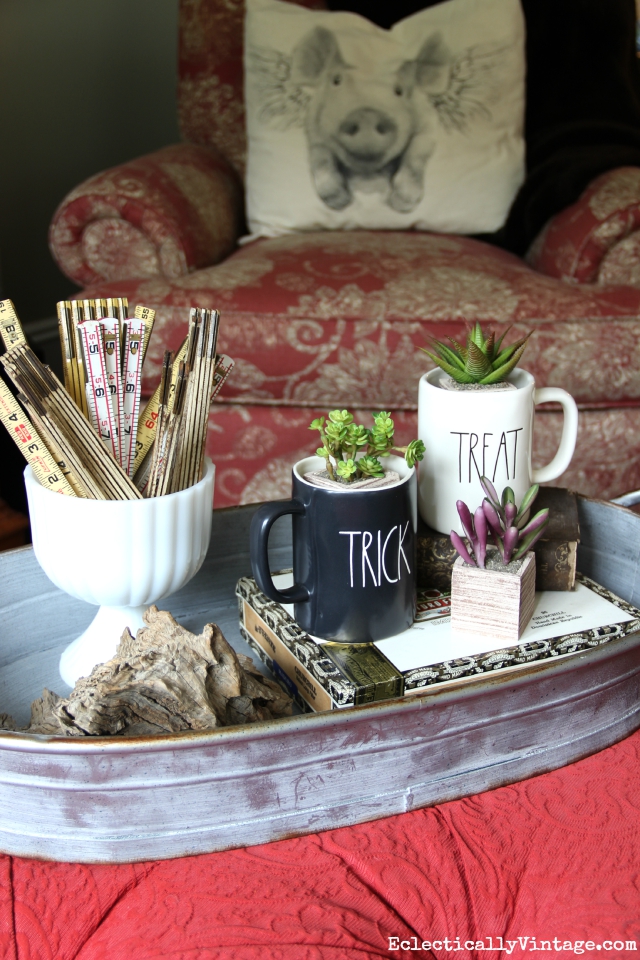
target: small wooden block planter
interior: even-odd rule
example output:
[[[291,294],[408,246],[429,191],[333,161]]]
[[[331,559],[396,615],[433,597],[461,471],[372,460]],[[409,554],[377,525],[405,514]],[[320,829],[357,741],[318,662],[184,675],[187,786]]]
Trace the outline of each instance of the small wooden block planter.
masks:
[[[525,556],[524,561],[516,573],[472,567],[459,558],[453,566],[451,603],[451,624],[454,629],[487,636],[515,645],[532,616],[535,603],[535,555],[530,551]]]

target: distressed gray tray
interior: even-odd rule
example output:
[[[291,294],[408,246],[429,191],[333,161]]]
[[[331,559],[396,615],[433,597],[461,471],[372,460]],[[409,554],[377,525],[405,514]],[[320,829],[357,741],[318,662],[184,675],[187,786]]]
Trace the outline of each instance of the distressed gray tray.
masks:
[[[131,739],[65,740],[0,731],[0,850],[18,855],[82,862],[123,862],[181,856],[253,844],[378,818],[489,789],[565,765],[619,740],[640,726],[640,634],[561,660],[542,661],[522,671],[486,676],[409,697],[355,708],[197,734]],[[30,703],[45,685],[63,695],[67,691],[56,673],[60,651],[90,622],[95,610],[55,589],[41,571],[29,547],[0,555],[0,709],[26,723]],[[206,621],[215,621],[238,650],[249,652],[240,638],[234,589],[238,576],[248,573],[248,529],[254,507],[215,511],[211,549],[202,570],[187,587],[163,603],[187,627],[198,632]],[[580,499],[579,570],[640,607],[640,516],[613,504]],[[273,530],[272,570],[290,565],[290,530],[279,520]]]

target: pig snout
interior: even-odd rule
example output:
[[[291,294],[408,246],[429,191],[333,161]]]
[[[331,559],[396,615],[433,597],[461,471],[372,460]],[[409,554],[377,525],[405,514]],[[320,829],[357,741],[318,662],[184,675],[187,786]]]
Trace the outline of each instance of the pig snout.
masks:
[[[398,128],[396,123],[387,113],[370,107],[361,107],[350,112],[340,123],[337,132],[336,139],[347,155],[351,166],[363,173],[377,167],[391,155],[398,136]]]

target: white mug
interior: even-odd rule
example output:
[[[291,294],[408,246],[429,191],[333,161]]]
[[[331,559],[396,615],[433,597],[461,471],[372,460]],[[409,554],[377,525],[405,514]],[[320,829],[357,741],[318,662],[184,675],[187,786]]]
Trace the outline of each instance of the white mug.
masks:
[[[463,533],[455,503],[462,499],[473,513],[485,497],[479,479],[484,475],[490,479],[499,495],[507,485],[513,489],[518,504],[532,483],[541,483],[555,479],[567,469],[572,458],[577,438],[578,412],[575,401],[565,390],[553,387],[536,389],[533,375],[517,367],[509,376],[509,381],[517,388],[480,391],[443,390],[438,384],[446,375],[439,367],[422,376],[419,386],[418,434],[427,449],[419,468],[419,511],[426,523],[435,530],[448,534],[452,530]],[[539,469],[532,469],[532,441],[535,404],[558,401],[564,412],[563,432],[557,453],[549,464]]]

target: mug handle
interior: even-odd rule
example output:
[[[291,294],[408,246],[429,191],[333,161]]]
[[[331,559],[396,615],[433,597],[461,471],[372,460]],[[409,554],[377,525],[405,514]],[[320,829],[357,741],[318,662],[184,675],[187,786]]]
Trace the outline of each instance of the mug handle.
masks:
[[[284,605],[309,600],[310,591],[302,584],[296,584],[281,591],[276,588],[270,572],[268,553],[268,540],[271,527],[279,517],[290,514],[305,515],[305,505],[297,499],[286,501],[268,502],[259,507],[252,519],[250,529],[250,556],[253,575],[260,589],[270,599]]]
[[[555,401],[560,403],[563,409],[563,430],[558,450],[550,463],[540,468],[532,470],[532,483],[543,483],[557,478],[567,469],[572,459],[576,444],[578,428],[578,409],[575,401],[571,395],[563,389],[554,387],[536,389],[534,395],[534,404]]]

